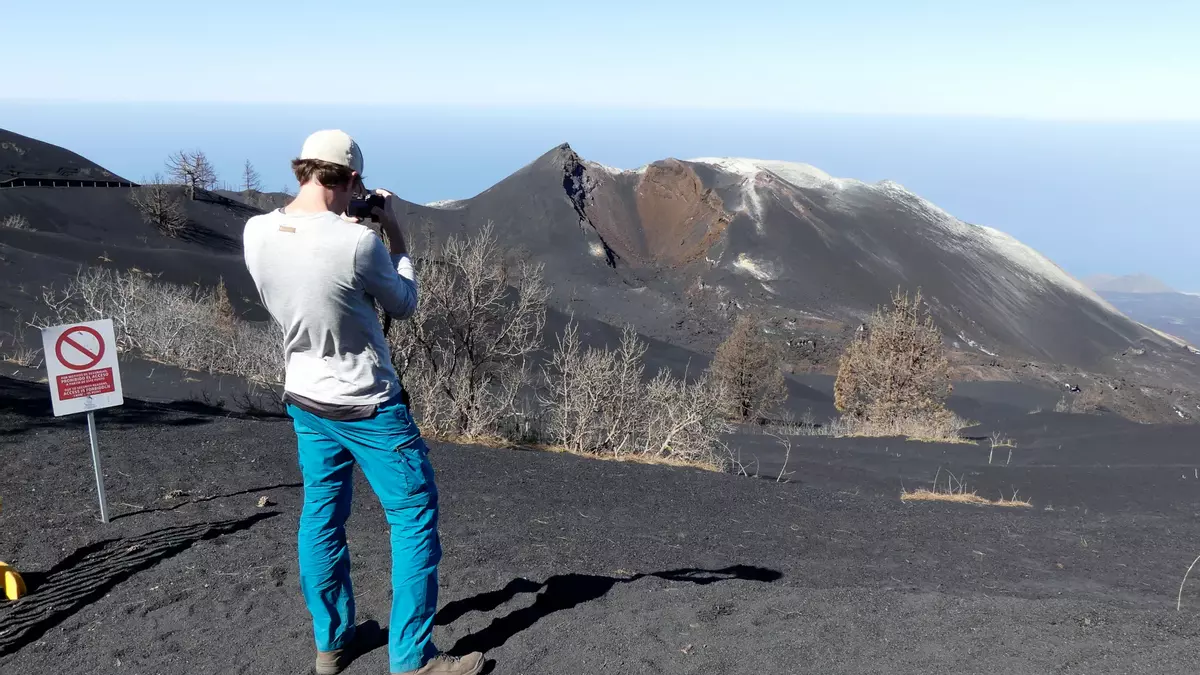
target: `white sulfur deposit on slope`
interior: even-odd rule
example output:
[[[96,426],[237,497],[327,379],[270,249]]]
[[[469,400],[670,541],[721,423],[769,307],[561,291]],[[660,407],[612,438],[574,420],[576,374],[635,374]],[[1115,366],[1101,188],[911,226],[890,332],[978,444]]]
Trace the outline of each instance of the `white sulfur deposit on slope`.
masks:
[[[425,204],[426,207],[447,210],[452,210],[464,208],[464,200],[440,200],[438,201],[430,202]]]
[[[837,179],[813,166],[801,163],[745,158],[720,158],[709,157],[686,160],[691,163],[709,165],[726,173],[741,177],[742,202],[734,209],[752,216],[759,234],[765,234],[764,219],[765,215],[761,190],[765,188],[764,175],[772,176],[798,188],[839,190],[859,181]]]
[[[698,158],[686,161],[693,163],[709,165],[729,173],[736,174],[749,179],[748,185],[753,186],[755,178],[762,172],[767,172],[797,187],[806,188],[840,188],[857,181],[838,179],[813,166],[802,163],[744,158]]]
[[[772,265],[768,262],[755,260],[742,253],[737,258],[733,265],[737,270],[745,272],[749,274],[759,281],[769,281],[775,278],[775,273]]]
[[[987,349],[975,341],[967,337],[964,332],[961,331],[957,334],[959,338],[969,346],[989,356],[996,357],[997,354]]]
[[[1118,316],[1118,311],[1089,288],[1067,273],[1043,255],[1007,234],[993,228],[973,225],[964,222],[893,181],[883,181],[873,184],[851,179],[835,178],[815,167],[800,163],[742,158],[697,158],[689,162],[708,165],[742,179],[741,185],[743,200],[735,209],[752,217],[760,234],[764,231],[763,190],[768,188],[762,174],[768,174],[798,188],[820,190],[834,198],[828,203],[835,207],[839,204],[853,212],[856,200],[866,197],[881,197],[905,207],[931,226],[940,228],[953,236],[942,239],[945,246],[975,257],[982,253],[990,253],[1006,261],[1010,267],[1021,272],[1033,286],[1043,289],[1053,285],[1085,297]],[[733,266],[748,272],[751,262],[739,259]]]
[[[1024,278],[1025,284],[1010,283],[1010,289],[1025,298],[1029,289],[1045,291],[1055,287],[1083,296],[1111,313],[1121,315],[1117,309],[1043,255],[1009,235],[993,228],[968,224],[895,182],[887,180],[873,184],[851,179],[836,178],[811,165],[795,162],[732,157],[705,157],[685,161],[694,164],[704,164],[740,180],[741,204],[728,206],[750,217],[760,235],[765,234],[766,200],[789,186],[806,190],[818,190],[827,197],[829,206],[855,212],[859,200],[883,198],[908,210],[930,226],[941,229],[947,236],[937,236],[939,245],[971,257],[982,265],[998,259],[1004,261],[1003,266],[989,265],[999,277],[1012,273]],[[732,265],[738,271],[748,273],[760,281],[768,281],[776,276],[769,263],[741,256]],[[634,170],[622,170],[588,161],[589,167],[614,175],[645,172],[646,167]]]

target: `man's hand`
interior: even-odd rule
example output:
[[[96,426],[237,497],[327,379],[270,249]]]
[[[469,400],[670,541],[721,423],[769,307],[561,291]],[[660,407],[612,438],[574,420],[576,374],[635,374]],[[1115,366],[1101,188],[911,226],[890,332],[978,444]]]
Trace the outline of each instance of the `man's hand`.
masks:
[[[385,204],[383,208],[375,208],[372,212],[380,224],[380,228],[386,235],[391,255],[408,255],[407,245],[396,214],[396,199],[393,193],[382,189],[376,189],[374,193],[385,197]]]

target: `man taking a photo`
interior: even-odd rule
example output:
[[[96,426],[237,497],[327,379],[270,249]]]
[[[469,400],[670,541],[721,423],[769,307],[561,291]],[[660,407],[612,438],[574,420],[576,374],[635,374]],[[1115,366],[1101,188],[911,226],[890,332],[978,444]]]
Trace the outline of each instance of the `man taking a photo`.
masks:
[[[300,585],[312,621],[317,650],[317,675],[339,674],[366,646],[362,635],[356,640],[355,608],[345,527],[351,508],[353,468],[357,463],[382,504],[391,531],[393,596],[388,641],[391,672],[408,675],[476,675],[483,669],[483,655],[475,653],[459,659],[440,654],[431,641],[438,589],[437,568],[441,555],[438,528],[438,493],[426,446],[408,408],[374,304],[398,320],[410,317],[417,308],[417,286],[391,192],[376,190],[384,204],[371,210],[389,244],[359,219],[345,215],[353,199],[367,197],[362,181],[363,160],[360,148],[344,131],[328,130],[311,134],[292,166],[300,186],[296,199],[281,209],[249,219],[244,232],[245,260],[264,305],[285,333],[285,399],[296,433],[306,496],[298,530]]]

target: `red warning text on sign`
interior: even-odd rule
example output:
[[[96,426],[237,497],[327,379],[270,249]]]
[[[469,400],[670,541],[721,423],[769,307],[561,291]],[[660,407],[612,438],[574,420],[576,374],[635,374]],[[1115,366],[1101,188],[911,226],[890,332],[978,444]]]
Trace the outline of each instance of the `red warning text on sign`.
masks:
[[[60,375],[56,379],[59,400],[68,400],[110,393],[116,391],[112,368],[104,368],[90,371]]]

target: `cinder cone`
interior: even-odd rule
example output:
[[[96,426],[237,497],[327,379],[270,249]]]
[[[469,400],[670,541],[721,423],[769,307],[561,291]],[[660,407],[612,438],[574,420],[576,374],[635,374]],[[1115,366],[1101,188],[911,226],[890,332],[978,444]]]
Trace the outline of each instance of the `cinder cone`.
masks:
[[[26,594],[26,587],[22,578],[19,573],[5,562],[0,561],[0,578],[2,578],[5,597],[11,601],[16,601]]]

